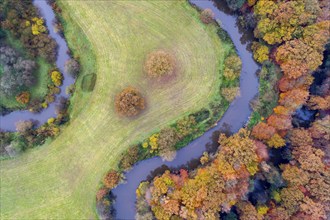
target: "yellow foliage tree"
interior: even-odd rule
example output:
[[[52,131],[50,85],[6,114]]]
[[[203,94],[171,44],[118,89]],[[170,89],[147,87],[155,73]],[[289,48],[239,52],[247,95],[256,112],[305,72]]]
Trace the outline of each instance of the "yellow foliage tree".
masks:
[[[279,148],[285,146],[285,141],[281,136],[276,133],[277,134],[274,134],[272,138],[267,141],[267,143],[270,147]]]
[[[51,72],[51,76],[52,82],[53,82],[55,86],[61,86],[62,84],[63,78],[62,74],[58,71],[53,71]]]
[[[44,20],[41,18],[36,17],[32,18],[32,24],[31,28],[33,36],[34,35],[39,35],[41,33],[45,33],[46,31],[46,27],[44,25]],[[26,25],[30,25],[29,20],[28,22],[27,20]]]
[[[254,58],[257,62],[262,63],[267,60],[269,60],[269,48],[266,46],[257,42],[253,42],[252,46],[253,54]]]

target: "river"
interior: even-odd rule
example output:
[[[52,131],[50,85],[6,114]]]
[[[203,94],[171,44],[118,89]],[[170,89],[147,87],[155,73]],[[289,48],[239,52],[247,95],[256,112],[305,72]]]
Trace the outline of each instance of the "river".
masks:
[[[41,15],[44,19],[50,36],[55,40],[58,46],[56,65],[64,77],[63,83],[60,88],[61,88],[60,94],[56,95],[56,98],[62,96],[67,98],[68,96],[66,93],[66,87],[74,83],[74,78],[67,74],[64,67],[66,61],[70,58],[67,52],[69,51],[66,42],[63,38],[59,33],[55,32],[53,23],[55,20],[55,14],[51,6],[44,0],[34,0],[33,3],[40,11]],[[45,123],[48,119],[52,117],[56,117],[55,108],[57,103],[56,101],[50,104],[49,104],[48,108],[44,109],[39,113],[34,113],[27,110],[21,110],[15,111],[3,116],[0,116],[0,129],[6,131],[15,131],[16,127],[15,125],[17,121],[24,120],[35,120],[39,122],[38,124],[39,126]],[[47,72],[43,74],[48,74]]]
[[[167,167],[170,168],[175,168],[186,165],[190,162],[199,157],[210,147],[215,145],[219,134],[219,130],[228,125],[231,132],[237,132],[247,121],[252,111],[249,106],[249,102],[258,94],[258,79],[256,75],[259,67],[253,59],[252,53],[248,51],[246,39],[244,40],[236,23],[237,19],[236,16],[231,15],[216,6],[213,1],[207,0],[190,0],[190,2],[202,9],[209,8],[215,13],[215,18],[224,30],[228,32],[242,61],[242,70],[240,78],[240,93],[242,94],[233,101],[224,115],[217,125],[208,131],[202,136],[198,138],[185,147],[178,151],[175,159],[170,162],[165,162],[159,157],[157,157],[142,161],[137,164],[129,171],[125,173],[125,182],[117,186],[112,192],[116,199],[114,206],[116,214],[116,219],[134,219],[136,213],[135,208],[136,197],[135,192],[140,182],[146,180],[148,176],[153,175]]]

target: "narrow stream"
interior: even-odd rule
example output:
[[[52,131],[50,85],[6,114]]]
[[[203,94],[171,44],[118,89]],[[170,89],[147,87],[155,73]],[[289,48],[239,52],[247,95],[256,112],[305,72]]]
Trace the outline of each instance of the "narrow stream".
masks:
[[[66,61],[71,58],[67,55],[68,49],[66,42],[59,33],[55,33],[53,25],[53,21],[55,21],[55,15],[53,10],[51,6],[44,0],[34,0],[33,3],[40,11],[41,15],[44,19],[47,27],[49,31],[49,35],[55,40],[58,46],[58,51],[56,63],[57,68],[63,73],[64,78],[63,83],[61,87],[61,92],[56,96],[57,98],[61,96],[68,97],[66,93],[66,87],[74,83],[74,79],[70,75],[65,72],[64,66]],[[0,116],[0,129],[6,131],[16,131],[15,123],[21,120],[37,120],[41,126],[43,124],[51,117],[56,117],[55,108],[57,104],[56,101],[50,104],[49,104],[48,108],[44,109],[39,113],[34,113],[27,110],[23,110],[15,111],[3,116]]]
[[[151,175],[159,170],[163,170],[164,166],[171,168],[175,168],[180,166],[185,165],[194,159],[199,158],[202,154],[205,151],[217,141],[219,130],[229,124],[230,132],[237,132],[247,121],[251,113],[249,103],[258,92],[258,79],[255,73],[260,68],[253,59],[252,53],[248,51],[246,42],[241,42],[242,35],[239,30],[236,24],[236,17],[225,13],[217,8],[213,1],[207,0],[202,1],[198,0],[190,0],[190,2],[203,9],[210,8],[215,13],[215,17],[223,29],[227,31],[233,42],[242,61],[242,70],[240,80],[240,87],[241,95],[234,100],[216,127],[213,128],[208,131],[202,136],[195,140],[185,147],[178,151],[175,159],[170,162],[165,162],[159,157],[152,158],[138,163],[129,171],[125,173],[126,182],[120,185],[112,191],[116,199],[114,207],[116,214],[116,219],[134,219],[136,213],[135,208],[135,203],[136,199],[135,192],[140,182],[147,179],[149,175]],[[217,139],[214,141],[214,136]]]

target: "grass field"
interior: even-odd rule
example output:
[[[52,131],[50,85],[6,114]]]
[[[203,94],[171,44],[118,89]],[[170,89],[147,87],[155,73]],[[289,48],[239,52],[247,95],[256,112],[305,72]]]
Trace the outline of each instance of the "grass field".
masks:
[[[116,168],[120,154],[128,148],[130,144],[146,137],[154,131],[163,127],[191,112],[198,110],[209,103],[213,98],[219,95],[219,71],[223,64],[224,55],[231,47],[220,41],[216,33],[217,28],[213,25],[205,26],[200,22],[198,13],[185,1],[61,1],[60,5],[66,22],[64,26],[69,45],[80,58],[84,70],[77,82],[77,90],[72,100],[70,123],[54,141],[29,151],[15,159],[1,162],[1,219],[96,219],[95,204],[95,196],[99,183],[105,172],[111,168]],[[178,76],[167,85],[156,85],[147,80],[142,70],[145,56],[154,49],[164,49],[172,51],[179,61],[180,69]],[[115,113],[113,104],[115,94],[128,85],[139,88],[147,99],[147,109],[136,119],[119,118]],[[88,93],[81,91],[80,85],[83,75],[93,72],[97,73],[97,80],[93,92]]]

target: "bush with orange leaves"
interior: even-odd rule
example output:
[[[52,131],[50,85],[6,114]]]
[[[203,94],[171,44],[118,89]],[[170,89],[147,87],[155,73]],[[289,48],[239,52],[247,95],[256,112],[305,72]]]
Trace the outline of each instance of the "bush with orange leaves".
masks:
[[[293,129],[291,130],[290,141],[293,146],[306,145],[311,145],[313,144],[313,140],[309,131],[304,129]]]
[[[158,50],[160,51],[155,51],[151,53],[148,55],[144,65],[144,68],[148,76],[155,78],[156,77],[160,77],[168,75],[172,75],[174,73],[176,65],[176,61],[174,56],[172,54],[162,50]]]
[[[24,92],[23,92],[16,96],[16,98],[17,102],[18,102],[22,104],[27,104],[30,100],[30,93],[26,91]]]
[[[136,89],[132,87],[128,87],[125,89],[116,96],[115,103],[115,108],[117,112],[121,115],[131,117],[129,116],[134,116],[140,113],[145,107],[145,101],[140,92]]]
[[[103,180],[103,182],[104,186],[110,189],[114,188],[119,182],[121,178],[121,177],[120,173],[114,170],[110,170],[106,175]]]
[[[271,126],[270,126],[263,122],[261,122],[257,124],[257,125],[253,127],[252,132],[252,136],[259,140],[267,140],[269,139],[275,134],[276,130]]]
[[[203,23],[208,24],[212,22],[213,20],[214,22],[214,14],[212,10],[208,8],[204,10],[201,13],[200,18]]]
[[[305,90],[301,89],[294,89],[287,92],[281,93],[280,96],[279,104],[282,105],[287,108],[292,109],[296,109],[300,107],[305,104],[309,95],[309,92]]]
[[[325,97],[317,96],[310,96],[309,100],[308,101],[308,105],[310,109],[315,110],[326,110],[330,109],[330,95],[329,95]]]
[[[291,120],[291,116],[283,115],[278,115],[272,114],[267,120],[267,124],[273,127],[278,130],[287,130],[292,128]]]

